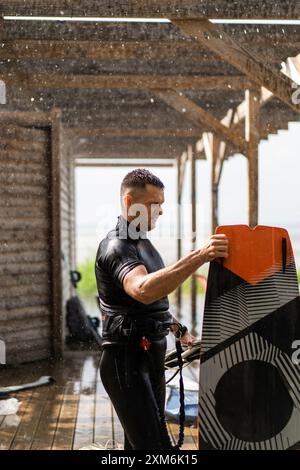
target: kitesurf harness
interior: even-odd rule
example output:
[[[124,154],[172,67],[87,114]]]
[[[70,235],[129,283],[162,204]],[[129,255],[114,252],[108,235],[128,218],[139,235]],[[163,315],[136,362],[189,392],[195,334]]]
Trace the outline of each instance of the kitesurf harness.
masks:
[[[112,341],[117,339],[122,342],[128,343],[136,340],[146,356],[150,372],[155,378],[155,364],[153,364],[149,350],[151,347],[151,341],[164,336],[168,333],[172,326],[176,328],[175,339],[179,377],[179,391],[180,401],[179,424],[179,435],[177,445],[172,445],[170,437],[167,428],[164,414],[160,410],[158,397],[154,393],[159,414],[163,439],[168,450],[172,449],[177,450],[181,447],[184,441],[185,408],[184,397],[184,388],[182,371],[183,363],[182,355],[183,351],[180,340],[183,335],[187,332],[188,328],[178,322],[162,321],[151,318],[139,318],[136,316],[120,314],[114,315],[106,314],[101,317],[107,327],[106,333],[110,333]],[[108,337],[103,333],[104,344],[110,342]]]
[[[176,445],[172,445],[170,437],[168,431],[165,419],[164,413],[161,413],[159,406],[158,407],[162,429],[163,437],[166,442],[167,450],[179,450],[183,444],[184,440],[185,409],[184,394],[184,387],[182,371],[183,364],[182,355],[183,351],[180,340],[183,335],[187,332],[187,328],[179,323],[168,323],[168,329],[172,326],[176,326],[177,330],[175,333],[175,343],[176,347],[178,364],[179,376],[179,395],[180,399],[179,420],[179,435],[178,440]],[[144,335],[139,342],[140,347],[142,348],[147,356],[150,372],[155,367],[150,356],[148,352],[151,346],[151,341]],[[158,397],[156,395],[155,397],[158,405]],[[165,321],[164,326],[166,327]]]

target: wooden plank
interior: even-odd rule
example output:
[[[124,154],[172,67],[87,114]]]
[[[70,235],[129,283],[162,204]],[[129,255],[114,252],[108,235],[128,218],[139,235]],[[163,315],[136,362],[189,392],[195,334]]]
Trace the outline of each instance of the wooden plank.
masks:
[[[19,140],[14,139],[10,139],[3,137],[1,137],[0,146],[0,150],[4,149],[9,150],[15,150],[23,152],[23,151],[36,152],[41,152],[41,154],[44,154],[46,147],[47,143],[45,142],[34,142],[25,140],[17,139]]]
[[[266,66],[264,62],[252,52],[244,48],[237,43],[221,29],[207,20],[186,20],[182,21],[175,21],[175,23],[181,30],[190,35],[195,39],[206,46],[228,63],[235,67],[257,85],[265,87],[286,104],[293,110],[300,113],[300,104],[293,102],[292,95],[294,91],[292,80],[286,76],[279,72],[274,72],[274,70]]]
[[[192,434],[191,436],[190,427],[186,425],[185,430],[185,434],[184,443],[182,447],[181,446],[181,450],[195,450],[197,449]],[[179,434],[179,427],[177,423],[174,423],[169,421],[167,424],[168,430],[174,444],[177,443],[178,438]]]
[[[30,296],[31,293],[38,295],[48,295],[50,290],[50,286],[45,285],[45,281],[43,284],[39,285],[32,285],[28,284],[27,286],[22,285],[12,286],[2,286],[5,287],[5,293],[1,292],[0,293],[0,299],[5,298],[8,296],[17,297],[21,298],[26,295]]]
[[[127,60],[137,58],[145,60],[178,58],[182,54],[190,54],[193,52],[198,54],[199,59],[206,60],[202,48],[202,52],[194,41],[164,41],[160,42],[156,41],[136,41],[132,40],[128,41],[121,41],[63,40],[29,40],[16,39],[14,40],[3,40],[0,50],[0,59],[68,59],[78,59],[82,58],[96,60]]]
[[[10,160],[6,160],[1,158],[0,165],[0,172],[9,176],[10,174],[23,175],[29,173],[34,174],[38,173],[38,176],[43,179],[48,175],[48,169],[41,163],[33,163],[29,161],[19,161],[17,165]]]
[[[115,410],[113,406],[111,404],[112,418],[112,432],[113,448],[121,450],[124,446],[124,432],[122,426]]]
[[[30,448],[32,450],[51,450],[54,438],[60,412],[63,400],[64,387],[60,386],[52,386],[48,394],[47,401],[44,407],[40,416],[39,420]]]
[[[5,140],[13,139],[13,141],[17,140],[24,141],[28,141],[29,144],[33,144],[35,142],[46,145],[48,144],[49,138],[43,129],[35,127],[21,127],[14,125],[9,125],[10,124],[14,124],[14,122],[10,123],[8,120],[8,125],[4,125],[0,126],[0,130],[1,142],[3,137]]]
[[[16,318],[10,318],[10,311],[7,312],[7,317],[10,321],[5,323],[5,319],[1,319],[0,325],[3,335],[6,335],[8,341],[12,341],[16,337],[17,342],[16,329],[22,329],[24,332],[24,340],[27,339],[27,335],[31,340],[32,336],[32,332],[43,330],[49,332],[48,330],[51,328],[51,313],[48,308],[48,311],[35,312],[30,315],[29,318],[21,311]],[[44,331],[39,337],[44,337]],[[34,320],[34,322],[30,323],[29,319],[30,320]]]
[[[55,436],[53,441],[52,450],[71,450],[73,446],[73,442],[77,417],[79,400],[80,400],[80,381],[76,382],[68,382],[65,387],[60,411],[56,428]]]
[[[205,64],[211,62],[211,55],[207,53],[206,47],[200,46],[195,40],[182,39],[170,34],[168,39],[161,38],[162,34],[155,40],[146,40],[145,35],[139,39],[130,38],[125,40],[119,29],[119,39],[115,41],[96,37],[92,40],[70,39],[60,40],[65,31],[59,30],[56,23],[57,39],[19,39],[2,39],[2,46],[0,50],[0,59],[5,60],[70,60],[82,59],[95,61],[102,60],[117,61],[121,60],[166,61],[176,60],[176,64],[183,62],[197,61]],[[254,25],[246,25],[247,34],[245,35],[243,30],[237,28],[242,25],[225,25],[226,32],[233,34],[236,39],[241,41],[243,47],[254,47],[256,51],[265,56],[268,62],[278,63],[282,60],[283,50],[300,50],[300,41],[290,26],[285,26],[285,34],[278,30],[278,25],[273,25],[272,29],[266,30],[265,26],[271,25],[260,25],[260,34],[255,34],[252,29]],[[41,35],[45,36],[44,22],[40,22]],[[24,22],[18,22],[24,37]],[[269,47],[266,51],[264,39],[267,35]],[[12,23],[5,22],[5,32]],[[275,49],[276,41],[278,45]]]
[[[0,206],[0,219],[3,218],[11,217],[18,218],[27,218],[25,219],[39,217],[39,218],[48,216],[48,211],[39,207],[30,207],[26,206],[25,208],[19,207],[9,207],[8,205],[7,209],[4,208]]]
[[[131,17],[144,18],[226,18],[255,18],[274,19],[278,18],[285,19],[296,19],[300,17],[300,7],[297,2],[290,0],[281,1],[274,3],[268,0],[263,3],[253,0],[248,1],[246,9],[243,3],[226,3],[222,0],[216,0],[213,4],[209,1],[189,0],[142,0],[135,2],[128,0],[120,2],[113,2],[106,0],[101,3],[101,10],[99,13],[99,2],[95,0],[89,0],[79,2],[75,0],[52,0],[50,4],[35,0],[27,0],[24,4],[24,0],[11,0],[1,5],[3,15],[54,16],[71,16],[100,17],[117,18]]]
[[[15,208],[16,210],[19,208],[26,207],[24,208],[30,207],[38,209],[42,213],[47,210],[49,205],[48,201],[35,197],[35,195],[27,197],[22,198],[20,194],[12,195],[6,198],[2,197],[0,199],[0,209],[9,208]],[[23,248],[27,247],[25,242],[23,246],[21,242],[20,244],[10,245],[9,250],[13,245],[17,249],[22,246]],[[45,242],[37,240],[39,242],[45,247]],[[5,248],[8,249],[8,247]]]
[[[0,114],[0,122],[7,124],[11,123],[15,125],[19,125],[27,127],[36,126],[49,126],[50,122],[50,117],[49,113],[39,112],[36,111],[32,112],[28,111],[24,112],[20,111],[2,111]],[[5,84],[10,84],[5,80],[4,78]]]
[[[48,400],[53,392],[49,390],[41,389],[36,390],[32,391],[30,400],[26,407],[24,416],[10,448],[12,450],[30,450],[32,446],[33,441],[38,429],[39,424],[45,408],[47,407]]]
[[[19,337],[17,332],[12,330],[7,332],[5,337],[7,346],[12,350],[16,350],[25,347],[29,347],[29,345],[33,343],[36,339],[40,341],[41,344],[47,344],[50,333],[50,329],[51,325],[49,319],[45,319],[39,324],[35,327],[23,328],[22,335],[22,339],[23,343],[21,347],[18,343]],[[23,320],[24,327],[26,326],[26,318],[25,321]]]
[[[2,329],[2,325],[6,320],[9,316],[10,325],[19,326],[21,321],[26,318],[28,322],[35,319],[50,318],[51,312],[47,306],[43,305],[37,307],[37,306],[22,308],[24,307],[15,308],[8,311],[3,312],[3,310],[0,310],[1,319],[1,331]]]
[[[0,80],[4,81],[8,87],[14,87],[21,86],[28,89],[36,88],[39,89],[101,89],[105,88],[112,89],[130,88],[141,89],[161,88],[162,89],[208,89],[243,90],[253,84],[250,80],[242,76],[227,76],[175,75],[171,76],[163,75],[130,75],[126,74],[120,75],[115,74],[111,75],[107,74],[95,75],[86,74],[84,75],[77,74],[47,73],[33,73],[16,71],[12,74],[4,73],[0,73]],[[39,112],[40,117],[35,117],[33,112],[32,121],[36,126],[49,121],[48,114]],[[16,112],[15,122],[19,123],[23,122],[21,112]]]
[[[28,420],[27,407],[30,402],[33,392],[33,390],[26,390],[28,391],[17,392],[16,397],[22,402],[17,414],[17,421],[11,420],[11,416],[7,416],[2,419],[0,426],[0,450],[9,450],[12,445],[22,423],[24,421]],[[1,373],[1,384],[10,385],[15,385],[20,383],[29,382],[36,379],[36,372],[34,368],[29,369],[25,366],[19,367],[4,366],[6,370]]]
[[[20,354],[22,354],[21,362],[29,362],[47,358],[51,356],[50,355],[51,345],[49,339],[45,338],[40,339],[38,333],[35,338],[26,340],[22,345],[22,349],[15,341],[12,343],[7,340],[7,353],[11,359],[11,363],[15,363],[20,362]]]
[[[25,394],[28,399],[26,401],[26,406],[19,426],[10,447],[11,450],[25,450],[29,449],[37,428],[36,427],[38,417],[41,416],[41,412],[48,403],[53,390],[52,385],[33,390],[35,389],[25,391],[20,393]],[[18,383],[35,381],[39,375],[49,375],[51,367],[49,361],[38,361],[33,368],[31,364],[25,364],[18,367],[25,372],[22,380],[19,376],[19,373],[16,374]],[[18,397],[21,395],[18,392]]]
[[[20,150],[6,150],[0,149],[0,155],[1,159],[8,161],[17,162],[24,162],[29,161],[29,159],[34,163],[45,163],[45,153],[47,152],[41,153],[34,151]]]
[[[17,228],[25,230],[28,229],[44,228],[48,228],[49,224],[47,219],[41,219],[40,217],[32,218],[34,217],[30,217],[26,218],[24,217],[14,219],[0,218],[0,223],[3,230],[6,229],[10,230],[11,229],[17,229]]]
[[[1,264],[0,267],[0,274],[10,274],[21,275],[25,274],[26,275],[49,272],[49,265],[45,263],[35,262],[29,262],[31,263],[27,263],[19,264],[17,267],[15,263],[5,265],[5,269]]]
[[[77,418],[78,406],[81,392],[80,383],[84,364],[86,360],[86,353],[78,353],[71,351],[73,352],[65,352],[64,359],[56,364],[54,374],[57,384],[64,386],[64,392],[61,406],[55,431],[55,434],[52,446],[52,450],[70,450],[73,448],[73,444],[75,429]]]
[[[31,396],[32,391],[26,392],[28,393],[23,392],[18,394],[18,399],[22,402],[19,408],[16,419],[15,417],[13,420],[11,416],[7,416],[1,417],[0,424],[0,450],[8,450],[10,449],[22,420],[26,415],[26,408]]]
[[[150,163],[146,162],[130,163],[117,163],[113,162],[109,163],[104,163],[98,162],[96,163],[92,161],[91,162],[77,163],[78,168],[79,167],[109,167],[113,168],[124,167],[135,167],[133,166],[142,167],[174,167],[174,163]]]
[[[48,304],[49,302],[49,296],[44,294],[43,296],[41,295],[35,295],[33,294],[30,298],[30,299],[25,298],[22,296],[15,298],[7,298],[3,300],[1,298],[0,303],[0,309],[14,309],[21,304],[25,307],[35,306],[39,305],[44,306]]]
[[[21,230],[23,229],[15,230],[12,229],[4,231],[0,231],[0,240],[6,242],[6,243],[8,247],[8,242],[12,241],[13,242],[23,241],[28,243],[30,242],[34,242],[40,238],[42,240],[46,238],[47,236],[47,230],[42,228],[36,230],[32,232]],[[4,192],[0,192],[1,197],[2,197]]]
[[[22,194],[27,197],[28,196],[32,197],[35,196],[40,197],[45,194],[45,190],[46,186],[38,185],[32,186],[34,185],[26,184],[20,184],[17,186],[8,186],[0,188],[0,193],[1,197],[11,195],[17,195],[22,196]]]
[[[36,284],[38,286],[39,284],[42,285],[46,283],[49,279],[49,273],[45,272],[44,274],[40,273],[37,275],[31,275],[27,277],[23,277],[22,279],[19,279],[14,276],[6,274],[2,277],[1,278],[1,284],[3,288],[9,287],[10,286],[12,287],[17,286],[26,287],[30,285]]]
[[[111,402],[105,390],[101,380],[97,380],[96,397],[94,423],[94,431],[93,442],[100,445],[105,446],[109,443],[112,444],[114,438],[112,425],[113,425],[112,417],[113,415],[113,410]]]
[[[81,392],[79,404],[73,445],[74,450],[78,449],[84,445],[93,443],[94,439],[94,427],[95,405],[95,397],[96,385],[97,369],[95,365],[93,357],[88,357],[84,364],[83,369],[80,388],[81,388]]]
[[[242,152],[245,153],[246,149],[244,138],[240,135],[234,132],[224,125],[210,113],[205,110],[188,98],[172,90],[155,90],[155,93],[164,101],[180,113],[185,118],[197,125],[203,125],[207,128],[213,130],[220,138],[225,140]]]
[[[168,137],[181,138],[190,137],[199,137],[199,130],[195,129],[191,127],[187,129],[165,128],[119,128],[96,128],[78,127],[76,128],[67,128],[66,131],[67,136],[73,139],[83,138],[88,137],[100,137],[104,136],[115,137],[151,137],[155,138]]]

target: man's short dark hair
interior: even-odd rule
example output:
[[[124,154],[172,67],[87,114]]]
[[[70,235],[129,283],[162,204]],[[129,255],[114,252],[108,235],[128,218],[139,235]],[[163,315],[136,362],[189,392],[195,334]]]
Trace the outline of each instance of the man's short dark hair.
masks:
[[[149,184],[155,186],[161,189],[164,189],[164,185],[160,179],[152,173],[146,169],[142,169],[138,168],[128,173],[124,178],[121,184],[121,196],[126,188],[139,188],[144,189],[148,183]]]

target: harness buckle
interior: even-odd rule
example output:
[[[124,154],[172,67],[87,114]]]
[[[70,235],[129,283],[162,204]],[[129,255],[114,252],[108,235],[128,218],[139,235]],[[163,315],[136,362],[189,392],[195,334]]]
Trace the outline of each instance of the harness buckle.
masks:
[[[144,336],[140,339],[139,345],[144,351],[148,351],[150,349],[151,341],[147,338]]]

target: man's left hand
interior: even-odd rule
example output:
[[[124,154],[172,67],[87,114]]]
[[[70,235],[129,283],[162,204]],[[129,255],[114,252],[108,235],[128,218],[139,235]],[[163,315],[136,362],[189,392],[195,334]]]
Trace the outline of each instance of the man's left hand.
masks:
[[[193,341],[195,341],[196,337],[195,337],[190,333],[187,331],[180,339],[181,345],[185,345],[191,348],[192,346]]]

